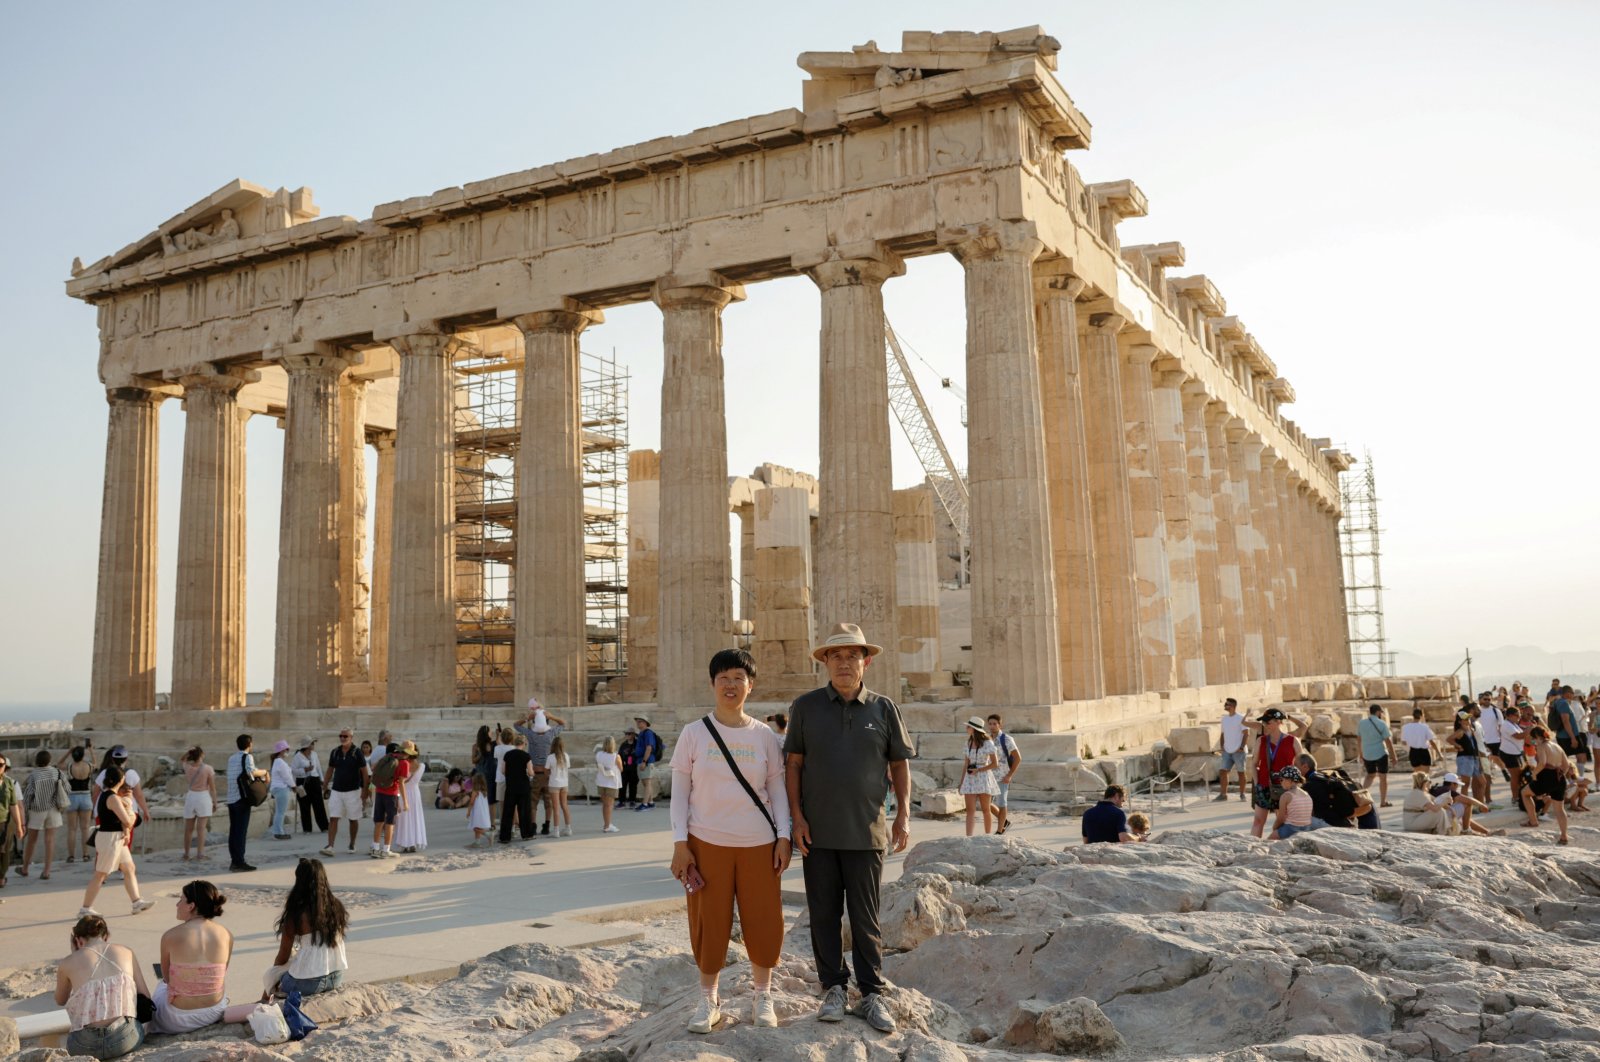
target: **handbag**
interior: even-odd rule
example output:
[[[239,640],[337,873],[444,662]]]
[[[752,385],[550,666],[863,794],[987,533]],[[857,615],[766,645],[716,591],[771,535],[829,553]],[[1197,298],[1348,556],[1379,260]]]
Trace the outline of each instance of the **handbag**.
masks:
[[[288,1030],[290,1041],[298,1041],[304,1039],[309,1032],[314,1031],[319,1027],[303,1011],[300,1006],[302,997],[298,990],[286,993],[286,998],[279,1004]]]
[[[252,777],[244,781],[242,796],[247,805],[253,808],[266,802],[270,789],[270,782],[266,779]]]
[[[284,1043],[290,1039],[290,1031],[283,1012],[279,1004],[260,1004],[248,1017],[248,1022],[257,1043],[265,1045]]]
[[[71,809],[71,799],[69,787],[65,773],[56,767],[56,774],[54,792],[54,804],[56,811],[65,812]]]
[[[712,723],[711,716],[703,716],[703,721],[713,737],[726,760],[733,774],[767,821],[773,832],[775,842],[780,839],[774,818],[749,782],[737,766],[723,738]]]

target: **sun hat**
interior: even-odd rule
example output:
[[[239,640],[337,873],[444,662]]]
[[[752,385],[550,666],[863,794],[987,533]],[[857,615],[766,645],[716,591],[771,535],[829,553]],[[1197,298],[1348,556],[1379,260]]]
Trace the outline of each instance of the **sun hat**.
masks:
[[[313,735],[305,735],[300,741],[297,750],[303,750],[315,744],[317,740]]]
[[[1281,780],[1299,783],[1303,783],[1304,778],[1298,767],[1292,766],[1287,766],[1276,772],[1276,776]]]
[[[651,725],[650,720],[642,716],[635,716],[634,718],[635,722],[642,723],[645,728],[649,728]]]
[[[544,709],[538,707],[534,712],[533,721],[530,728],[535,734],[542,734],[548,732],[550,728]]]
[[[983,717],[975,715],[969,718],[966,722],[966,727],[983,733],[987,733],[986,723]]]
[[[399,747],[398,754],[407,758],[417,758],[419,754],[417,747],[414,742],[410,740],[405,740]]]
[[[526,706],[531,710],[543,707],[537,697],[530,697]]]
[[[862,647],[869,658],[877,655],[882,652],[882,647],[868,642],[857,624],[839,623],[834,626],[827,637],[812,650],[812,657],[820,662],[829,649],[840,647]]]
[[[275,754],[287,751],[290,749],[289,741],[281,739],[275,743],[272,751]]]

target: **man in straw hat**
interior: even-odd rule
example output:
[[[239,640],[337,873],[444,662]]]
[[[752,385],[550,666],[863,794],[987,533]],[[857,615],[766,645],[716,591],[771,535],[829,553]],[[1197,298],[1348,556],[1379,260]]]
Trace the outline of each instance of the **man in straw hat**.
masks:
[[[896,1024],[882,996],[881,934],[878,916],[881,871],[891,837],[885,823],[884,798],[891,778],[897,807],[892,832],[893,851],[902,851],[909,841],[909,757],[914,753],[898,707],[893,701],[864,687],[864,672],[882,648],[867,641],[858,625],[838,623],[811,655],[826,667],[829,683],[794,700],[784,746],[794,847],[802,854],[813,950],[824,992],[818,1020],[839,1022],[845,1014],[850,971],[842,955],[841,919],[848,910],[860,1003],[855,1012],[881,1032],[893,1032]]]

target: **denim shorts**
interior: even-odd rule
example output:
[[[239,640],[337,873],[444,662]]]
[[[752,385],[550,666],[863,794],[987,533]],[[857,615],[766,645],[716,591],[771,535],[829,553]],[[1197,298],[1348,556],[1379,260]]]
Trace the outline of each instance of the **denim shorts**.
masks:
[[[1316,828],[1314,825],[1302,826],[1297,826],[1285,823],[1277,829],[1277,835],[1279,839],[1288,839],[1300,832],[1307,832]]]
[[[344,971],[338,970],[315,978],[299,979],[285,973],[279,981],[279,991],[285,993],[298,992],[303,996],[309,996],[333,990],[340,987],[343,983]]]
[[[995,808],[1006,808],[1008,799],[1009,783],[997,781],[998,790],[998,794],[992,798],[991,803]]]
[[[88,1055],[98,1059],[114,1059],[127,1054],[141,1046],[145,1038],[144,1026],[132,1017],[122,1017],[103,1027],[90,1026],[71,1031],[67,1038],[67,1048],[72,1055]]]
[[[1483,770],[1478,756],[1458,755],[1455,761],[1455,773],[1462,778],[1471,778],[1483,776]]]
[[[73,791],[69,793],[70,802],[68,812],[87,813],[92,812],[92,801],[88,792]]]
[[[1241,772],[1245,769],[1248,754],[1244,749],[1234,752],[1222,752],[1219,767],[1220,771]]]

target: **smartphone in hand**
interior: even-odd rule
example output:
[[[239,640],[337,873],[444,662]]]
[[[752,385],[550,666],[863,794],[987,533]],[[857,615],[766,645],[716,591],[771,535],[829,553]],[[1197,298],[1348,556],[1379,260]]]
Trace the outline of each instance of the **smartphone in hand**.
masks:
[[[684,879],[684,886],[687,892],[692,894],[700,890],[705,886],[705,882],[698,869],[697,865],[691,865]]]

